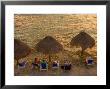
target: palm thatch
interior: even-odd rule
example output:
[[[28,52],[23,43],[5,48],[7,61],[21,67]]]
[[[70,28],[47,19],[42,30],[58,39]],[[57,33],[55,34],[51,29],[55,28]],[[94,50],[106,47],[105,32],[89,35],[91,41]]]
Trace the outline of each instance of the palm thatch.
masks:
[[[50,36],[47,36],[39,42],[36,46],[37,51],[42,53],[45,54],[49,54],[49,62],[50,60],[50,54],[58,53],[58,52],[63,50],[63,47],[57,40]]]
[[[71,46],[80,46],[82,49],[82,53],[85,49],[93,47],[95,45],[95,41],[90,35],[83,31],[81,32],[73,38],[72,39],[70,43]]]
[[[57,40],[50,36],[47,36],[39,42],[36,46],[37,51],[40,52],[44,53],[45,54],[56,53],[63,50],[63,47]]]
[[[27,56],[31,51],[31,48],[30,50],[29,46],[17,39],[14,39],[14,59],[19,60],[19,59]]]

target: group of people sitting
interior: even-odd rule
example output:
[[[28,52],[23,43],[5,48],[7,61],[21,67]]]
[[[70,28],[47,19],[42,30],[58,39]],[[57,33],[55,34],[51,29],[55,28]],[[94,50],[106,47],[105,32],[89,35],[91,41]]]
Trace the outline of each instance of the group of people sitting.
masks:
[[[32,63],[32,69],[37,68],[37,69],[40,68],[40,70],[44,70],[48,69],[48,63],[45,59],[39,60],[37,59],[39,58],[35,58],[33,62]]]
[[[31,65],[32,65],[32,69],[37,69],[35,68],[42,70],[48,70],[48,68],[49,62],[44,58],[40,60],[37,58],[35,58]],[[64,70],[71,70],[72,65],[70,61],[68,60],[64,60],[64,63],[60,64],[58,60],[55,60],[51,62],[51,65],[52,69],[56,69],[60,68]],[[27,62],[25,59],[23,62],[23,60],[19,62],[18,65],[19,68],[24,68],[27,63]],[[92,57],[87,57],[86,60],[86,64],[88,65],[92,65],[93,64],[93,60]]]
[[[37,58],[35,58],[31,65],[32,65],[32,69],[37,69],[44,70],[48,70],[48,67],[49,63],[45,58],[40,60]],[[62,63],[60,67],[60,64],[58,60],[55,60],[51,62],[51,68],[53,69],[57,69],[61,67],[61,70],[62,69],[66,70],[70,70],[71,68],[71,62],[67,60],[66,61],[65,59],[63,65]],[[20,61],[18,64],[19,69],[20,68],[24,68],[27,62],[25,59],[24,61]]]
[[[49,64],[47,60],[46,59],[38,60],[36,57],[35,59],[32,63],[32,68],[40,68],[40,70],[44,70],[48,69],[48,64]],[[65,60],[64,62],[65,63],[61,65],[61,69],[68,70],[72,69],[71,68],[71,63],[69,61]],[[56,69],[60,68],[60,64],[58,60],[55,60],[51,62],[51,65],[52,69]]]

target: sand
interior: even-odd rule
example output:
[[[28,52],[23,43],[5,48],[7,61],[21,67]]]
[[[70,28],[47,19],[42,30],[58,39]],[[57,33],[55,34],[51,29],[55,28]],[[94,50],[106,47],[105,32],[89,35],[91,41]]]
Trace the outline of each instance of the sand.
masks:
[[[29,65],[21,72],[20,69],[19,71],[16,65],[16,60],[15,63],[15,75],[36,75],[57,75],[52,73],[54,73],[54,72],[50,70],[49,71],[44,73],[35,71],[30,69],[31,65],[32,62],[35,57],[43,57],[43,54],[37,52],[35,48],[35,45],[42,39],[46,36],[49,35],[53,37],[59,42],[62,44],[65,50],[64,51],[57,54],[53,54],[52,56],[54,60],[56,55],[58,56],[58,60],[62,61],[60,62],[62,63],[64,59],[67,59],[71,61],[73,66],[70,72],[61,72],[62,71],[61,69],[60,74],[58,75],[81,76],[85,76],[90,75],[92,76],[97,75],[97,18],[96,14],[57,14],[51,15],[53,14],[47,15],[24,15],[16,14],[14,17],[14,27],[15,29],[14,34],[14,38],[15,38],[19,39],[25,43],[30,46],[31,49],[33,49],[32,53],[25,58],[29,61]],[[73,37],[77,35],[82,30],[89,34],[89,35],[95,39],[96,44],[91,49],[89,48],[85,50],[85,54],[84,55],[85,57],[89,55],[91,55],[94,59],[95,63],[92,67],[88,68],[87,67],[83,61],[82,64],[79,64],[80,59],[79,54],[80,56],[81,48],[79,47],[70,47],[69,43]],[[85,58],[82,60],[85,61]]]

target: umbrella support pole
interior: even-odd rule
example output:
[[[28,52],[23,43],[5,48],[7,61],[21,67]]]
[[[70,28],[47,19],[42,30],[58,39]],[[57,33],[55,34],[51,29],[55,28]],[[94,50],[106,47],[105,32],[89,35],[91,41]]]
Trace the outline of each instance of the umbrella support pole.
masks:
[[[82,49],[80,57],[80,65],[81,65],[84,58],[83,53],[84,55],[84,49]]]
[[[82,47],[81,56],[82,57],[83,57],[85,49],[85,48]]]
[[[84,50],[82,50],[81,53],[81,58],[83,56]]]
[[[51,57],[49,53],[49,62],[51,62]]]
[[[51,63],[51,57],[49,53],[49,59],[48,63],[49,62],[48,67],[50,70],[51,65],[50,67]]]
[[[17,66],[19,64],[19,60],[17,60]]]

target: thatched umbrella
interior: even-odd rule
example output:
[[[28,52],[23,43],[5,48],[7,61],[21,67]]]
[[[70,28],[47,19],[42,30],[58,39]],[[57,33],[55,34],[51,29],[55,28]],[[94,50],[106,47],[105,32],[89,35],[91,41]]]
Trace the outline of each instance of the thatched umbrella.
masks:
[[[83,31],[81,32],[73,38],[72,39],[70,43],[71,46],[80,46],[82,49],[81,56],[82,56],[85,49],[93,47],[95,45],[95,41],[90,35]]]
[[[50,36],[47,36],[39,42],[36,46],[36,48],[38,52],[42,52],[44,54],[48,54],[49,56],[49,61],[51,61],[50,58],[50,54],[58,53],[58,52],[63,50],[63,47],[57,40]]]
[[[31,51],[31,48],[30,50],[29,46],[17,39],[14,39],[14,58],[15,60],[16,58],[17,62],[18,65],[18,61],[20,58],[23,58],[27,56]]]

